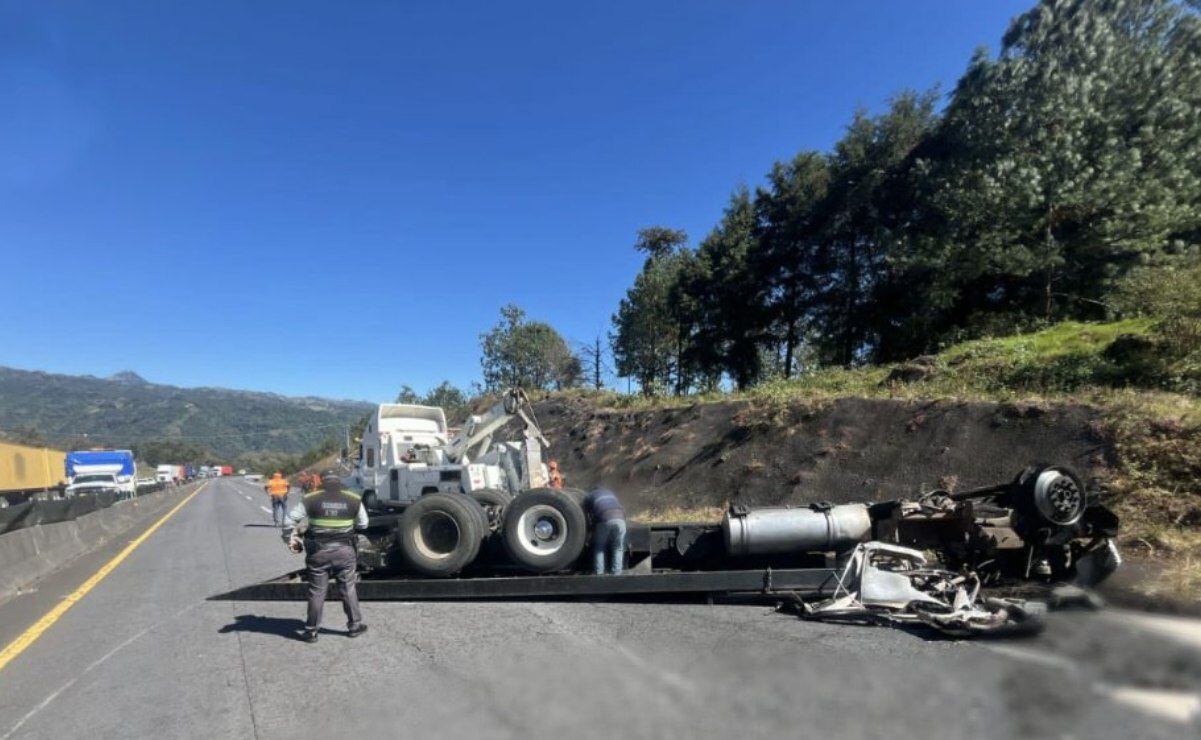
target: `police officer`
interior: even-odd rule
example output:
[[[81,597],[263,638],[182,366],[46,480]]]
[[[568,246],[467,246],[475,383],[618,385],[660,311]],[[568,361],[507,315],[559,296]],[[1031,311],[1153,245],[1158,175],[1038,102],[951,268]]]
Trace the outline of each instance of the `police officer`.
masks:
[[[363,622],[357,596],[357,554],[355,546],[356,529],[365,529],[369,523],[367,513],[357,494],[342,489],[340,478],[334,470],[322,473],[322,488],[305,496],[287,515],[283,532],[284,538],[293,552],[305,551],[309,585],[307,617],[302,639],[311,643],[317,641],[329,579],[332,574],[341,587],[343,604],[348,621],[348,636],[357,637],[368,629]],[[306,519],[308,524],[302,542],[295,529]]]

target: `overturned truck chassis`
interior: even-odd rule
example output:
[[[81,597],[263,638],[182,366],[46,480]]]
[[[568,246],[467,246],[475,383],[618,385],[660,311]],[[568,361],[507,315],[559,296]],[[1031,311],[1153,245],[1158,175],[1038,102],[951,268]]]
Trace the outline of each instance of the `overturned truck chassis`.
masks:
[[[394,567],[394,522],[386,515],[375,517],[367,536],[360,538],[360,598],[371,600],[436,600],[572,598],[674,598],[688,596],[755,598],[793,604],[808,618],[863,622],[920,622],[954,635],[1033,630],[1042,622],[1040,605],[982,595],[988,588],[1030,583],[1096,585],[1121,563],[1112,541],[1119,525],[1115,515],[1091,498],[1080,478],[1068,468],[1035,464],[1009,482],[962,492],[934,491],[914,498],[876,503],[763,508],[732,507],[720,523],[631,524],[628,540],[629,576],[609,577],[586,575],[577,568],[565,573],[526,575],[501,559],[482,559],[457,578],[406,577]],[[291,600],[304,598],[307,588],[300,571],[214,597],[225,600]]]

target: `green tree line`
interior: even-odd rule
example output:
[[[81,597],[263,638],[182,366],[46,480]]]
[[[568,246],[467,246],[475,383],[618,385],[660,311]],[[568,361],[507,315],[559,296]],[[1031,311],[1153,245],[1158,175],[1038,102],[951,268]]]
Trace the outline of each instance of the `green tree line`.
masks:
[[[1196,4],[1159,0],[1044,0],[1012,21],[995,56],[979,50],[946,100],[932,92],[901,91],[879,115],[858,110],[831,151],[804,151],[773,166],[761,187],[735,189],[718,224],[693,248],[677,229],[657,226],[640,231],[635,245],[646,261],[614,315],[611,345],[618,373],[637,380],[644,393],[682,393],[716,387],[725,379],[740,388],[771,378],[789,378],[817,366],[899,361],[972,336],[1013,332],[1064,319],[1097,320],[1119,311],[1112,298],[1131,275],[1156,270],[1167,276],[1197,265],[1201,231],[1201,29]]]
[[[566,340],[549,323],[529,318],[523,309],[513,303],[500,308],[500,319],[492,328],[480,335],[481,362],[483,385],[474,384],[468,392],[445,380],[422,395],[406,384],[401,387],[394,402],[442,407],[446,413],[448,423],[454,426],[465,422],[475,400],[486,393],[494,393],[510,387],[518,387],[528,390],[559,390],[579,385],[583,379],[583,361],[570,349]]]

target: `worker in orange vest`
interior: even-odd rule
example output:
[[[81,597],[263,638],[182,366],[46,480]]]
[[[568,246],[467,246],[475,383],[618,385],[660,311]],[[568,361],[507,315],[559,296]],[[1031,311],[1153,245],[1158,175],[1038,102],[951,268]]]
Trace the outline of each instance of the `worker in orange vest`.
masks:
[[[551,460],[548,465],[549,476],[549,487],[555,489],[563,489],[563,479],[557,461]]]
[[[283,527],[287,511],[287,496],[289,489],[288,481],[283,477],[281,472],[277,471],[267,483],[266,488],[272,503],[272,513],[275,527]]]

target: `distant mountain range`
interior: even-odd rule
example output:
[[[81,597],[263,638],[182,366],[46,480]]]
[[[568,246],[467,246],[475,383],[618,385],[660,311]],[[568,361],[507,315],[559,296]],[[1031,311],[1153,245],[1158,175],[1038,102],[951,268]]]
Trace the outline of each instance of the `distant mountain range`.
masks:
[[[122,371],[108,378],[64,375],[0,367],[0,431],[33,430],[57,446],[84,435],[97,445],[122,447],[162,440],[179,440],[203,445],[217,454],[230,457],[247,452],[273,451],[293,453],[305,451],[331,436],[341,437],[344,429],[360,419],[375,406],[366,402],[304,397],[290,397],[269,393],[213,388],[182,388],[151,383],[132,371]]]

